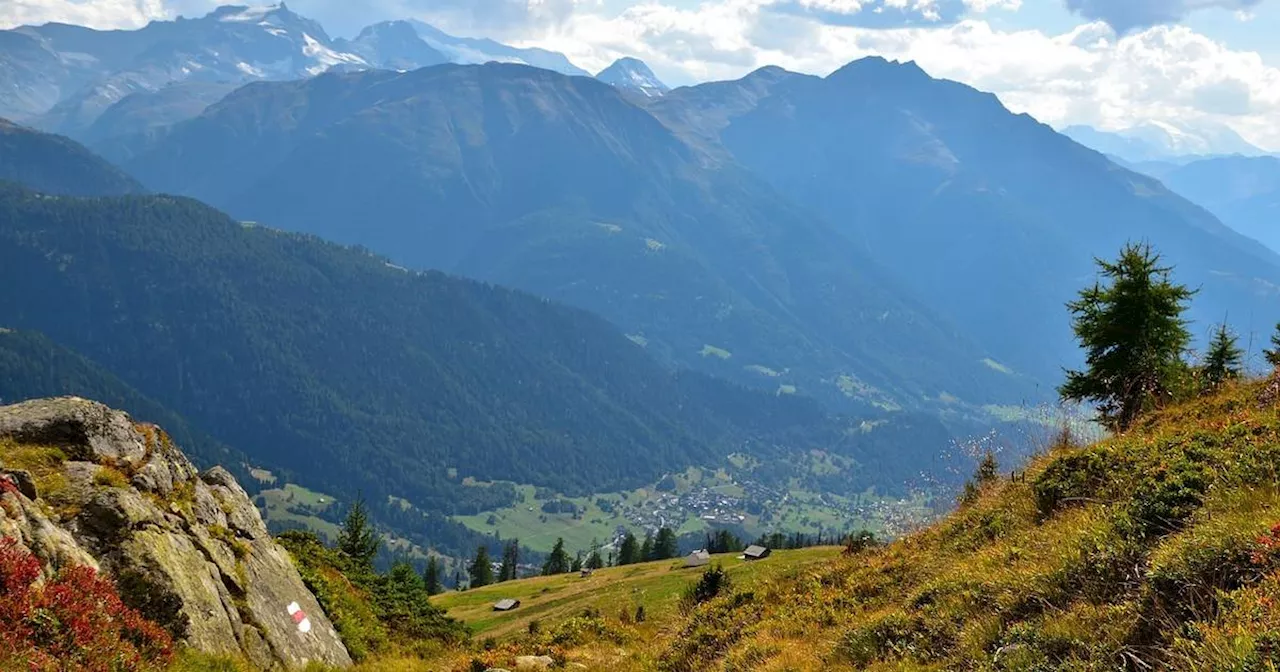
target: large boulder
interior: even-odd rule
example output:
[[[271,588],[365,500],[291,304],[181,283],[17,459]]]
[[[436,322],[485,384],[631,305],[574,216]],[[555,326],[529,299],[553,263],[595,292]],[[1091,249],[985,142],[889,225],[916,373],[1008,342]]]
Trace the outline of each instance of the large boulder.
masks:
[[[70,397],[32,401],[0,408],[0,436],[14,440],[0,445],[1,476],[15,487],[0,489],[0,535],[15,537],[44,563],[48,573],[70,564],[90,565],[114,577],[124,600],[172,632],[179,640],[203,652],[241,654],[261,668],[301,668],[312,662],[345,668],[352,662],[331,622],[301,579],[286,550],[271,538],[256,508],[231,474],[218,467],[201,474],[159,428],[133,422],[127,414],[88,400]],[[59,450],[36,452],[44,457],[30,465],[20,464],[32,446]]]

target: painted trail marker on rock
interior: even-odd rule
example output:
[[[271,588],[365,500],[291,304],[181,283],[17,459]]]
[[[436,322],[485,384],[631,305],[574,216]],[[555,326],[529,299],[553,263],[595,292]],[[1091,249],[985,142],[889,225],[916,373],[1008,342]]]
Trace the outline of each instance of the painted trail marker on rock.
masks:
[[[311,629],[311,623],[305,612],[301,608],[297,602],[293,602],[288,605],[287,610],[301,633],[308,633]]]

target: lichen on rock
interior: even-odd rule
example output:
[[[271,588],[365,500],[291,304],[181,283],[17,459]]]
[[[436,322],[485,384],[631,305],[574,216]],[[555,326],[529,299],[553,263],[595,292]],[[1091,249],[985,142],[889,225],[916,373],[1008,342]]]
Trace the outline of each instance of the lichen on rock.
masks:
[[[0,535],[14,537],[44,563],[47,574],[72,563],[92,566],[115,578],[125,602],[166,628],[187,645],[204,652],[241,654],[261,668],[298,668],[313,662],[345,668],[352,662],[331,622],[303,583],[287,552],[271,538],[254,504],[228,471],[217,467],[201,474],[159,428],[135,423],[127,414],[85,399],[66,397],[31,401],[0,408],[0,437],[11,440],[3,445],[49,447],[48,455],[66,456],[62,463],[42,463],[42,478],[17,468],[0,472],[13,487],[0,489]],[[303,632],[295,622],[295,612],[304,612],[311,628]],[[40,481],[56,485],[51,493],[40,492]]]

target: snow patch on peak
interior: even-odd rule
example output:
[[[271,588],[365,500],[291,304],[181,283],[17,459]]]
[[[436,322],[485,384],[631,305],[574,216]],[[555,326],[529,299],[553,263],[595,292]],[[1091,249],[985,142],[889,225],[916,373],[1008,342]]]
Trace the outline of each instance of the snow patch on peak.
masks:
[[[309,75],[318,75],[337,65],[368,66],[367,62],[362,58],[354,54],[336,51],[322,44],[306,33],[303,33],[303,55],[312,60],[317,64],[305,69]]]

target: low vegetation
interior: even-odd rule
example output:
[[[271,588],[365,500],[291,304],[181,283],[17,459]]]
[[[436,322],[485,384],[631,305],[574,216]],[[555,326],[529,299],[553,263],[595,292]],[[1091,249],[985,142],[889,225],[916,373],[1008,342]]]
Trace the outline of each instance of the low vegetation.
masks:
[[[172,639],[162,628],[123,604],[114,584],[87,566],[65,566],[47,580],[42,580],[41,562],[9,536],[0,540],[0,669],[51,672],[74,669],[86,672],[114,672],[118,670],[163,670],[172,656]],[[0,479],[0,489],[12,488],[8,480]]]

